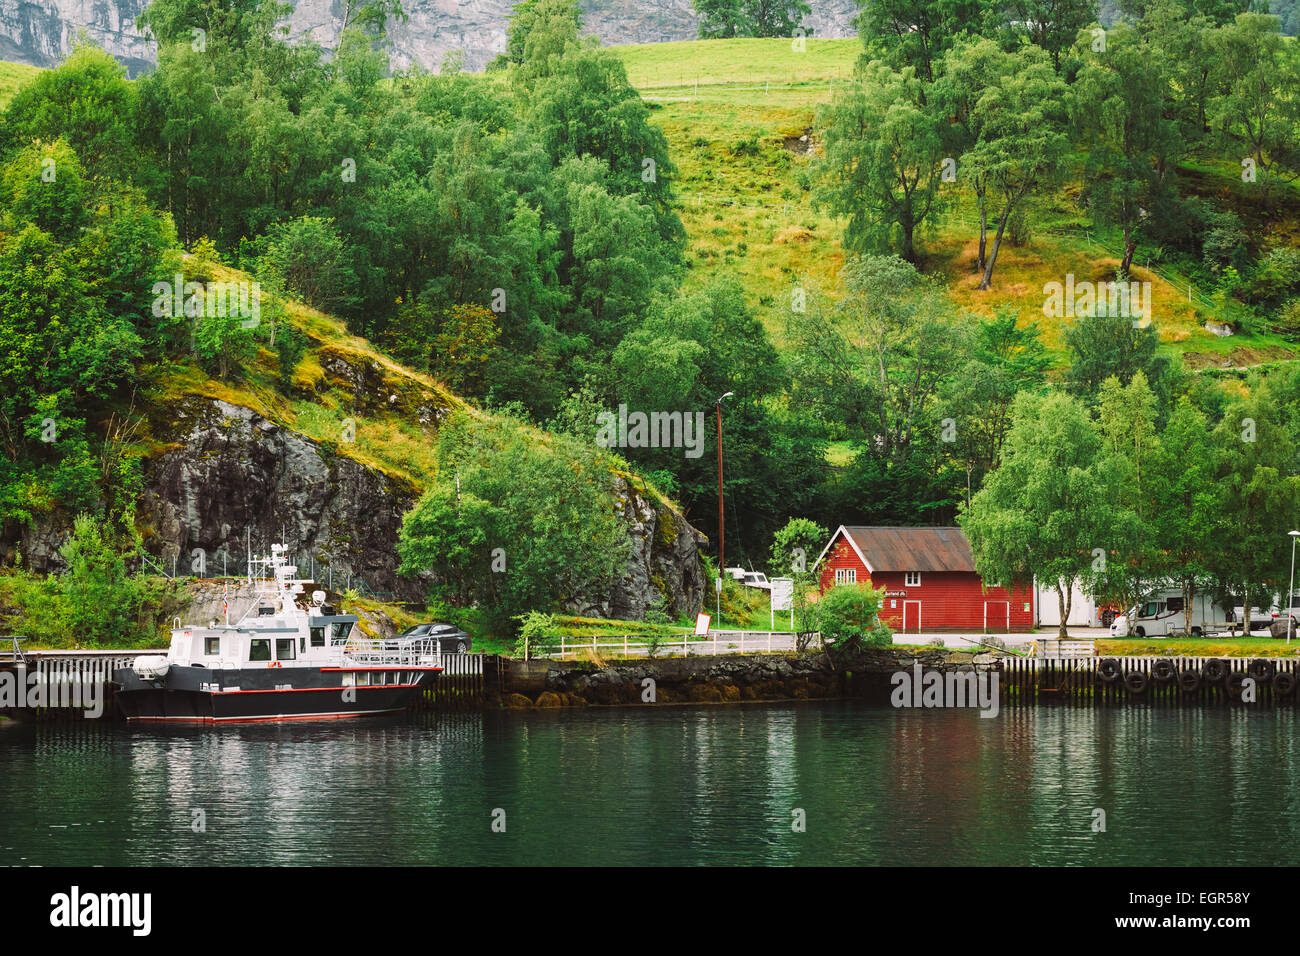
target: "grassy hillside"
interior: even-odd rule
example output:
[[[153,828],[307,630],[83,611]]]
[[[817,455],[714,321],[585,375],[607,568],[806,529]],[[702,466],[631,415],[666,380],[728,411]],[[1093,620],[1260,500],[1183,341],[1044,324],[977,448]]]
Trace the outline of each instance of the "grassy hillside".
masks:
[[[20,86],[38,72],[40,68],[28,65],[11,63],[0,61],[0,107],[5,106]]]
[[[786,39],[716,40],[615,47],[668,139],[678,175],[679,212],[689,234],[690,288],[722,268],[737,272],[777,343],[783,339],[790,292],[797,285],[839,295],[838,273],[845,262],[839,239],[843,224],[812,208],[806,171],[818,147],[813,126],[817,105],[831,99],[835,84],[850,76],[861,48],[858,40],[809,40],[801,53]],[[1003,243],[992,289],[981,293],[972,265],[977,243],[973,202],[954,189],[938,228],[922,235],[923,270],[944,277],[954,304],[987,316],[1003,305],[1015,308],[1024,320],[1037,320],[1060,365],[1064,320],[1043,317],[1043,283],[1073,273],[1077,280],[1105,281],[1120,262],[1118,237],[1097,232],[1068,197],[1077,195],[1079,183],[1067,183],[1057,195],[1036,205],[1031,240],[1022,248]],[[1183,354],[1191,367],[1246,365],[1295,358],[1296,347],[1269,333],[1218,338],[1203,327],[1206,319],[1232,320],[1232,304],[1214,300],[1211,290],[1193,287],[1189,298],[1188,281],[1173,270],[1145,261],[1151,250],[1139,247],[1134,278],[1152,283],[1153,311],[1167,350]],[[1184,179],[1200,193],[1223,195],[1240,183],[1233,168],[1202,168]],[[1286,216],[1273,225],[1278,232],[1294,231],[1300,216]]]
[[[264,345],[243,368],[239,380],[224,381],[209,375],[192,362],[156,369],[154,391],[146,397],[153,406],[165,409],[191,395],[219,399],[251,408],[264,417],[330,447],[333,451],[398,480],[418,492],[423,490],[437,474],[437,421],[425,412],[468,411],[486,421],[494,416],[467,403],[433,377],[400,364],[374,347],[367,339],[349,333],[343,321],[291,299],[279,303],[284,309],[286,321],[304,333],[310,345],[294,372],[290,395],[279,388],[279,357]],[[679,506],[615,455],[611,457],[618,474],[662,506],[680,514]],[[249,275],[223,265],[189,266],[192,274],[216,281],[250,281]],[[354,376],[364,376],[364,392],[374,399],[358,403]],[[548,444],[553,438],[542,429],[532,428],[536,443]],[[340,441],[346,419],[353,422],[353,441]]]

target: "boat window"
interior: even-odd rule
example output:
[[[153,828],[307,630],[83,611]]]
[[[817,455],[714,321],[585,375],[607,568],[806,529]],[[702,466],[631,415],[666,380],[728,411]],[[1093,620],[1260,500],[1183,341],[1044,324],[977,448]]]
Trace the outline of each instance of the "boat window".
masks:
[[[351,622],[334,622],[332,625],[332,644],[339,644],[345,643],[349,635],[352,626]]]
[[[220,653],[220,638],[216,637],[205,638],[205,656],[218,656]]]
[[[310,628],[310,638],[312,647],[325,647],[325,626],[314,626]]]
[[[295,659],[295,647],[293,638],[282,638],[276,640],[276,656],[277,660],[291,660]]]
[[[370,686],[370,674],[367,672],[358,673],[358,684],[361,686]]]
[[[300,637],[299,640],[299,653],[306,653],[306,638]]]
[[[271,661],[271,648],[269,639],[251,639],[249,647],[249,661]]]

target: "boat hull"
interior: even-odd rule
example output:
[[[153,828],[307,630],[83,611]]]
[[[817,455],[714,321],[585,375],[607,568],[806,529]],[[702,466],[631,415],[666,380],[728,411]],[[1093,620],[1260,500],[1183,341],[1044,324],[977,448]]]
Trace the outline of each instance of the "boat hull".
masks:
[[[226,670],[174,667],[160,679],[141,679],[132,668],[124,668],[114,672],[116,707],[129,722],[238,723],[301,720],[319,720],[370,716],[403,710],[433,679],[440,668],[282,668]]]

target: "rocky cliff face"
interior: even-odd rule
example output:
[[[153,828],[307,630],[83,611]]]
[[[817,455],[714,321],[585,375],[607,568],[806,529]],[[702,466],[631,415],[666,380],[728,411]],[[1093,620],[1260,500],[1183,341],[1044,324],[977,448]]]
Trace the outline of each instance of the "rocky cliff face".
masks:
[[[430,581],[398,576],[396,548],[402,517],[417,501],[420,491],[408,481],[373,469],[269,420],[249,408],[196,395],[173,407],[156,410],[151,430],[166,450],[147,460],[137,513],[147,551],[159,558],[167,572],[204,577],[244,573],[246,549],[263,556],[274,542],[286,543],[304,578],[314,571],[317,581],[338,591],[363,585],[373,592],[402,601],[423,601]],[[697,547],[704,539],[682,516],[654,502],[620,477],[615,491],[632,546],[625,574],[607,593],[590,595],[574,605],[576,613],[639,619],[663,597],[668,612],[693,616],[701,607],[703,587]],[[24,530],[20,541],[0,546],[0,557],[21,550],[23,565],[38,571],[58,571],[63,563],[58,552],[70,533],[65,524],[49,523]],[[203,620],[215,613],[210,601],[194,611]],[[438,410],[425,408],[420,417],[437,418]]]
[[[336,588],[362,579],[373,591],[394,593],[401,600],[417,600],[424,595],[422,583],[397,576],[394,548],[402,516],[419,495],[412,485],[374,470],[269,421],[248,408],[216,400],[196,398],[171,411],[168,433],[164,437],[173,448],[148,462],[138,517],[148,532],[145,546],[180,574],[213,575],[220,573],[223,555],[232,563],[242,562],[250,538],[254,554],[265,554],[273,541],[286,544],[307,575],[312,560],[329,566]]]
[[[681,616],[693,617],[702,607],[704,583],[698,557],[698,548],[707,539],[681,516],[654,503],[621,478],[615,488],[622,519],[627,527],[631,545],[630,557],[623,576],[607,595],[597,595],[575,604],[571,609],[579,615],[626,620],[639,620],[664,596],[663,610],[675,618]]]
[[[45,66],[56,64],[80,30],[126,65],[134,75],[156,61],[156,48],[133,25],[148,0],[0,0],[0,59]],[[508,14],[513,8],[514,0],[407,0],[402,4],[409,21],[391,26],[393,66],[403,68],[414,62],[435,71],[448,51],[463,50],[465,68],[477,71],[505,47]],[[599,37],[604,44],[643,43],[690,39],[697,35],[697,19],[688,0],[662,0],[657,5],[625,0],[584,0],[586,31]],[[327,49],[334,45],[342,22],[340,0],[299,0],[289,23],[292,37],[310,36]],[[805,21],[815,37],[853,36],[851,20],[857,9],[854,0],[811,0],[812,13]]]

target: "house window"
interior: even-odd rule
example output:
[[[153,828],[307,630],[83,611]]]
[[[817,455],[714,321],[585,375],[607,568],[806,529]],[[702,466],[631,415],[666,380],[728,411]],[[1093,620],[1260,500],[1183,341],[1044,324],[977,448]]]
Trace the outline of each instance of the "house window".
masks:
[[[836,569],[835,574],[835,581],[836,585],[847,584],[856,584],[856,569],[849,568],[847,569]]]
[[[921,577],[920,572],[905,572],[905,586],[914,587],[920,586],[921,582]]]

